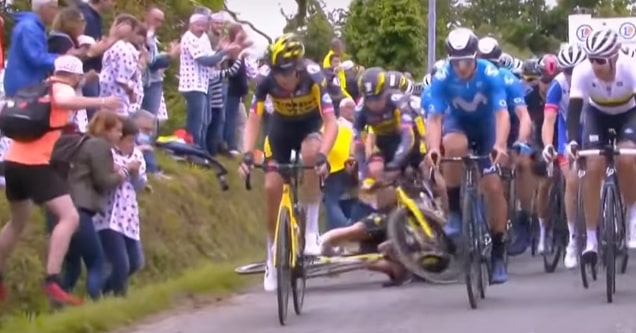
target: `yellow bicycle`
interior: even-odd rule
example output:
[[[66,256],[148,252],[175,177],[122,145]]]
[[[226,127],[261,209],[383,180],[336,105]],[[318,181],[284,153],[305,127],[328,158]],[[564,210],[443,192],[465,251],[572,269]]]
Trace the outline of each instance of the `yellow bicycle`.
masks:
[[[298,159],[294,159],[290,164],[258,164],[253,167],[266,171],[277,171],[284,179],[282,195],[276,225],[274,242],[275,246],[273,262],[277,272],[277,291],[278,317],[281,325],[285,325],[288,309],[289,295],[291,291],[295,313],[300,316],[303,307],[306,282],[306,277],[305,259],[303,254],[305,243],[305,215],[298,199],[298,189],[301,171],[314,168],[314,166],[303,166]],[[252,189],[249,176],[245,183],[247,190]]]
[[[441,284],[453,283],[456,279],[449,280],[444,273],[450,264],[452,243],[447,238],[443,230],[443,216],[441,216],[439,206],[434,197],[429,185],[417,171],[408,170],[404,174],[391,181],[376,181],[372,179],[367,179],[363,182],[362,191],[370,191],[383,187],[394,186],[397,204],[389,216],[387,223],[387,232],[388,238],[392,243],[399,260],[410,272],[430,282]]]

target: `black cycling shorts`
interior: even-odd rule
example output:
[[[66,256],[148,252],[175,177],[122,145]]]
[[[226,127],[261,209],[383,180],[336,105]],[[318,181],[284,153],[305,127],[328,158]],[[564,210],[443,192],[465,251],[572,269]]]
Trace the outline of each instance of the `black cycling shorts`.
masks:
[[[9,202],[16,202],[30,200],[39,205],[64,195],[69,194],[69,186],[67,181],[57,169],[50,165],[27,165],[13,162],[5,161],[5,178],[6,184],[5,189],[6,197]]]
[[[300,154],[301,145],[307,136],[313,133],[319,133],[322,126],[322,119],[319,114],[309,116],[300,120],[288,120],[273,112],[268,124],[267,135],[265,142],[265,156],[268,160],[272,160],[281,164],[290,163],[291,151],[293,150]]]
[[[401,140],[401,136],[397,133],[396,135],[376,136],[376,141],[375,143],[377,150],[373,155],[382,157],[386,163],[392,161],[399,147]],[[422,161],[424,156],[420,151],[420,140],[416,138],[406,163],[403,168],[410,166],[417,169]]]
[[[609,129],[615,129],[617,142],[626,141],[630,141],[636,144],[636,107],[619,114],[608,114],[601,111],[588,103],[584,107],[583,112],[582,149],[598,149],[608,144],[609,136]]]

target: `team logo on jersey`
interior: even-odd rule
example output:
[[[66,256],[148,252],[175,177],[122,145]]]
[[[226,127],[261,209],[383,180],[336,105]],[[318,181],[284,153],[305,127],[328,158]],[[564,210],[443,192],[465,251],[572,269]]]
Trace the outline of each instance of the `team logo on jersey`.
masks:
[[[583,24],[576,29],[576,36],[579,41],[586,41],[584,40],[588,37],[592,30],[592,27],[590,26],[591,25]]]
[[[488,65],[485,70],[485,74],[489,76],[494,76],[498,75],[499,71],[498,70],[495,66],[489,65]]]
[[[319,66],[315,64],[311,64],[307,66],[306,69],[309,74],[315,74],[320,72],[321,70]]]
[[[626,22],[622,24],[621,25],[618,31],[621,37],[625,39],[630,39],[634,38],[635,35],[636,37],[636,25],[630,22]]]
[[[324,95],[323,93],[322,99],[322,103],[327,104],[332,104],[332,100],[330,96],[330,95],[325,93]]]
[[[470,102],[464,99],[459,97],[454,98],[451,102],[454,108],[467,112],[475,112],[482,105],[487,105],[488,100],[486,96],[481,93],[477,93]]]

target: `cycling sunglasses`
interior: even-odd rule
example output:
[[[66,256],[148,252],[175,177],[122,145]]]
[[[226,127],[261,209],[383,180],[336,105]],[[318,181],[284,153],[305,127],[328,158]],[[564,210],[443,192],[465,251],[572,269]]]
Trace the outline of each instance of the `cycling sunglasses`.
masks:
[[[475,55],[469,55],[467,56],[449,57],[448,60],[453,67],[460,67],[464,66],[464,67],[473,63],[477,60]]]
[[[607,64],[608,60],[607,58],[595,57],[588,57],[589,61],[594,64],[595,63],[599,65],[603,65]]]

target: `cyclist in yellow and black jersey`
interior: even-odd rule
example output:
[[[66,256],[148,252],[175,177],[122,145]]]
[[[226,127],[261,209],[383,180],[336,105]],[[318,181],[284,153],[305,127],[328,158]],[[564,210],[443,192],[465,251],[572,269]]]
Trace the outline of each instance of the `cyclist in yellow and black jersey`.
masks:
[[[302,186],[304,202],[307,211],[305,242],[305,254],[317,256],[320,252],[318,241],[318,221],[320,197],[319,179],[317,175],[324,176],[329,175],[327,157],[333,146],[338,132],[338,124],[334,112],[331,98],[326,90],[327,82],[320,66],[309,60],[304,59],[304,46],[301,39],[293,34],[284,34],[268,46],[266,57],[269,66],[264,68],[258,75],[250,115],[246,125],[244,141],[244,158],[238,172],[244,177],[248,175],[254,162],[254,151],[267,96],[271,97],[274,111],[269,120],[264,150],[265,156],[269,163],[289,163],[292,150],[299,152],[304,165],[315,165],[316,169],[304,173]],[[264,281],[264,290],[271,291],[277,289],[277,277],[272,261],[272,242],[275,231],[279,203],[282,194],[283,180],[277,172],[267,172],[265,176],[265,188],[267,211],[268,245],[267,266]],[[324,129],[320,135],[321,126]]]

